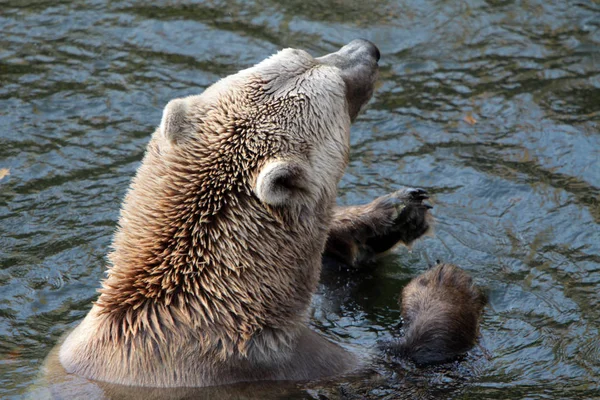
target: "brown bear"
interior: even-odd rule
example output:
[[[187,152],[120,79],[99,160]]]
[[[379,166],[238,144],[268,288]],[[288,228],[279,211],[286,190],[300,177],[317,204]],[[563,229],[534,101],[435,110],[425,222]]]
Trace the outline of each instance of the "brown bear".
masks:
[[[379,50],[369,41],[355,40],[334,53],[316,59],[302,50],[286,49],[248,69],[217,82],[199,95],[169,101],[124,201],[109,260],[110,264],[99,298],[83,321],[67,336],[57,352],[60,362],[67,372],[90,379],[127,385],[155,387],[198,387],[256,380],[306,380],[341,374],[358,368],[357,357],[307,328],[307,312],[319,278],[323,251],[353,266],[393,247],[398,242],[409,244],[430,229],[426,192],[418,189],[403,189],[361,207],[335,207],[336,187],[348,163],[350,124],[371,97],[378,70]]]
[[[479,321],[487,301],[486,297],[480,289],[474,285],[472,278],[466,272],[454,265],[448,264],[439,264],[415,278],[403,289],[401,300],[402,314],[407,325],[404,338],[390,346],[396,355],[407,357],[419,365],[439,364],[453,360],[463,355],[475,345],[479,332]]]

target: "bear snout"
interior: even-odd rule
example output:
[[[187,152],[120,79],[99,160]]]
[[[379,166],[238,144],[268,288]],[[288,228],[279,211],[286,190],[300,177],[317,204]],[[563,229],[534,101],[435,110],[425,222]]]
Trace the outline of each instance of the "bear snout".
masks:
[[[369,41],[364,39],[357,39],[344,46],[336,52],[320,57],[316,59],[320,64],[335,67],[340,70],[340,74],[346,86],[346,95],[348,103],[348,111],[352,122],[367,102],[371,98],[378,72],[378,62],[380,58],[380,52],[376,45]]]
[[[340,49],[337,53],[352,55],[357,54],[358,58],[361,56],[361,52],[369,54],[370,57],[375,59],[377,63],[380,59],[380,52],[377,46],[373,43],[365,39],[356,39]]]
[[[316,59],[321,64],[334,66],[339,68],[343,71],[352,69],[360,65],[367,65],[374,69],[377,69],[377,64],[380,59],[380,52],[376,45],[369,41],[364,39],[357,39],[344,46],[336,52],[325,55]]]

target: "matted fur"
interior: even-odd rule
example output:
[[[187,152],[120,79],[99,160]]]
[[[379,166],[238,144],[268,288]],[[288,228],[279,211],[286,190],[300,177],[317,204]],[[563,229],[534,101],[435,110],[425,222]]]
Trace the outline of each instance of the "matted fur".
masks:
[[[469,274],[452,264],[439,264],[413,279],[403,290],[401,299],[402,313],[407,325],[405,336],[394,347],[399,354],[410,358],[418,364],[423,365],[440,363],[452,360],[468,351],[475,345],[479,332],[479,321],[487,300],[485,295],[474,283]]]
[[[306,328],[306,313],[319,276],[322,254],[331,221],[337,185],[348,162],[350,110],[360,109],[363,104],[354,104],[339,68],[319,63],[304,51],[287,49],[249,69],[222,80],[198,96],[181,99],[166,108],[161,125],[153,135],[144,158],[125,199],[109,259],[110,266],[99,298],[87,316],[60,347],[59,358],[66,371],[89,378],[123,384],[161,387],[214,385],[246,380],[277,379],[310,379],[352,370],[357,364],[353,356]],[[298,161],[310,168],[311,189],[284,206],[265,205],[254,193],[258,175],[265,164]],[[377,60],[370,62],[364,88],[357,92],[365,102],[372,91]]]

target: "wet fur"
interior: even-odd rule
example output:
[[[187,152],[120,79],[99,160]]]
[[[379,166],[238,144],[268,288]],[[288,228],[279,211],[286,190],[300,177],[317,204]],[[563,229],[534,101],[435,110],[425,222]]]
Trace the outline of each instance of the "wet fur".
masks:
[[[407,325],[404,338],[389,347],[398,355],[407,357],[420,365],[436,364],[453,360],[469,351],[476,343],[479,333],[479,322],[486,303],[486,298],[482,291],[474,284],[471,277],[465,271],[451,264],[439,264],[415,278],[404,288],[401,296],[402,314]]]
[[[377,70],[371,58],[355,58],[346,69],[320,62],[301,50],[287,49],[253,67],[220,81],[200,95],[172,101],[166,107],[160,127],[156,130],[123,204],[106,279],[102,283],[99,298],[85,318],[62,343],[57,356],[67,372],[99,381],[150,387],[196,387],[257,380],[306,380],[345,373],[360,366],[356,357],[307,328],[307,311],[320,276],[322,254],[328,237],[353,248],[351,265],[367,257],[374,250],[364,244],[377,236],[410,242],[428,229],[427,210],[418,199],[404,191],[376,200],[370,205],[349,209],[334,209],[336,188],[348,161],[350,122],[371,94]],[[348,51],[355,56],[368,47],[362,41]],[[355,90],[348,90],[348,83],[365,85]],[[328,245],[329,251],[341,253],[334,244]]]
[[[359,206],[338,207],[334,211],[334,216],[329,233],[325,251],[327,256],[350,267],[357,268],[364,265],[378,256],[387,252],[400,243],[409,247],[415,240],[432,231],[432,218],[428,210],[432,207],[422,202],[428,198],[426,191],[422,189],[406,188],[379,198],[368,204]]]

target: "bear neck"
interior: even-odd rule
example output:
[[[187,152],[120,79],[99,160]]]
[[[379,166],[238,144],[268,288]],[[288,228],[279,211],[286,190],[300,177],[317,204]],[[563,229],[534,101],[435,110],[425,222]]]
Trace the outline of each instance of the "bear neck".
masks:
[[[218,346],[223,354],[246,353],[252,338],[259,332],[288,332],[305,323],[307,309],[317,284],[333,199],[323,201],[302,218],[287,216],[283,210],[266,210],[247,188],[252,177],[240,172],[235,181],[215,184],[204,170],[180,155],[170,159],[161,154],[158,147],[152,142],[125,199],[113,245],[114,250],[109,256],[111,265],[96,304],[99,316],[105,319],[111,340],[128,340],[145,332],[157,340],[163,340],[176,331],[179,336],[186,328],[191,336],[200,335],[207,348]],[[214,160],[209,160],[208,165],[219,164]],[[253,170],[251,162],[244,170]]]

